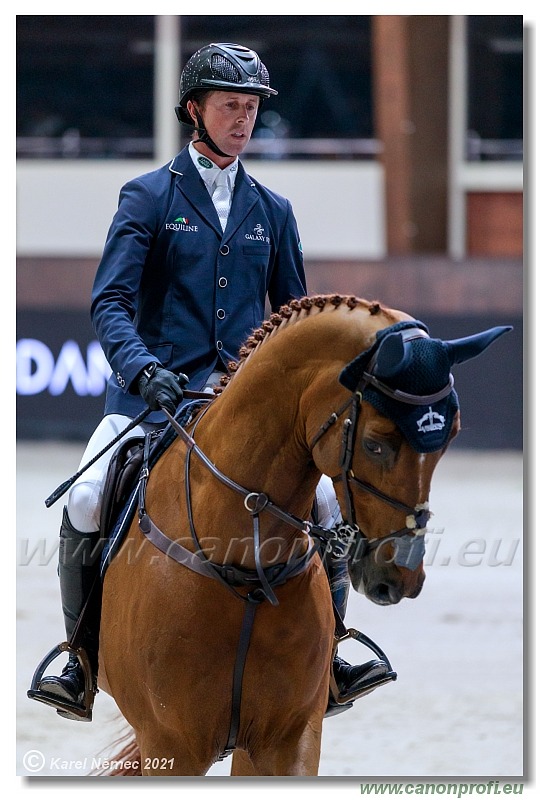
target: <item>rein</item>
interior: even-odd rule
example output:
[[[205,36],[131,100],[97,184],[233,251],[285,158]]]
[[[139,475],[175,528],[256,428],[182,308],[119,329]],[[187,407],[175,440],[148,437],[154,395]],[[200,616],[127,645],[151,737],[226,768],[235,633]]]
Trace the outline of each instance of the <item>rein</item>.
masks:
[[[278,602],[272,589],[305,569],[315,554],[320,551],[320,544],[313,541],[314,537],[330,548],[332,554],[336,555],[333,545],[337,532],[296,516],[282,509],[271,501],[264,492],[253,492],[242,486],[221,472],[198,446],[194,439],[174,417],[164,410],[170,424],[186,444],[188,451],[185,468],[186,497],[191,534],[198,551],[194,554],[175,542],[177,552],[185,550],[189,554],[191,563],[194,557],[207,566],[196,570],[226,583],[228,589],[232,589],[231,582],[246,586],[258,580],[260,584],[257,588],[263,599],[267,599],[275,606]],[[244,570],[228,565],[216,565],[205,556],[195,531],[191,506],[191,494],[189,482],[190,457],[193,451],[214,477],[226,486],[244,497],[244,507],[252,517],[255,548],[256,575],[250,570]],[[263,568],[260,561],[260,537],[259,518],[262,511],[267,511],[280,520],[299,530],[308,537],[308,549],[302,556],[289,560],[284,564]],[[149,529],[158,531],[146,512],[144,500],[145,481],[141,483],[139,510],[139,523],[144,532]],[[208,405],[196,422],[195,428],[206,412]],[[233,590],[234,594],[245,600],[244,596]],[[226,575],[232,576],[233,581],[227,581]],[[167,542],[173,541],[165,537]]]

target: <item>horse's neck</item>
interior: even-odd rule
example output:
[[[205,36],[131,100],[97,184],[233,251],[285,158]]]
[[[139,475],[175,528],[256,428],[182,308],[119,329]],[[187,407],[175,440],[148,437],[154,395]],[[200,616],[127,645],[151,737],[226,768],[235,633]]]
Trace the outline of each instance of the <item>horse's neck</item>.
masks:
[[[366,310],[356,312],[340,309],[296,324],[265,341],[246,361],[208,411],[197,430],[195,438],[203,450],[222,472],[250,491],[265,492],[272,502],[289,512],[304,519],[309,513],[320,474],[311,457],[308,439],[308,419],[320,426],[348,394],[338,383],[339,370],[367,346],[369,334],[362,330],[366,324],[352,319],[369,314]],[[219,526],[220,521],[227,520],[227,530],[235,529],[243,536],[250,535],[251,522],[238,497],[198,469],[199,485],[193,480],[193,491],[209,528]],[[299,533],[271,517],[266,513],[262,533],[267,537],[283,537],[284,544],[295,541]]]

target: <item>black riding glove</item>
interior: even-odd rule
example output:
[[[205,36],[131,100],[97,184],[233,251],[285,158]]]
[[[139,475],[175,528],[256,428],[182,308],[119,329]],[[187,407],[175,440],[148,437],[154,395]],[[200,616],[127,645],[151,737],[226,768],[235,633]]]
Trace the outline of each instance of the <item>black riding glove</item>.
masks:
[[[178,375],[154,363],[144,369],[138,381],[139,392],[150,408],[155,412],[165,408],[170,414],[174,414],[183,397],[183,388],[189,381],[188,377],[182,373]]]

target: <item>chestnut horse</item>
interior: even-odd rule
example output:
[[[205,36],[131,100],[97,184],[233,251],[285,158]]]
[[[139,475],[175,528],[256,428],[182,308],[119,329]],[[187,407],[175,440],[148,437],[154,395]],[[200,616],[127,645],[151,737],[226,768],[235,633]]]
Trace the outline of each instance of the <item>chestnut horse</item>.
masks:
[[[115,759],[136,761],[136,766],[117,769],[116,774],[203,776],[220,757],[234,749],[231,775],[317,775],[322,727],[328,697],[335,624],[328,582],[309,521],[317,485],[322,474],[332,477],[345,522],[337,539],[348,559],[352,585],[382,606],[419,595],[424,579],[422,555],[398,543],[424,542],[431,480],[435,467],[460,426],[457,402],[452,407],[442,448],[414,449],[398,424],[360,396],[358,385],[407,410],[429,405],[427,430],[441,431],[433,408],[451,395],[453,379],[446,365],[443,383],[413,394],[389,389],[392,371],[399,377],[405,346],[399,325],[447,348],[449,365],[478,355],[504,328],[460,350],[459,344],[430,339],[424,326],[405,313],[354,297],[312,296],[284,307],[249,338],[222,391],[187,425],[188,435],[178,436],[153,467],[147,482],[144,513],[132,521],[126,540],[111,561],[104,578],[100,647],[99,687],[111,695],[133,730],[134,739]],[[173,559],[173,543],[179,543],[201,563],[247,570],[256,577],[255,589],[224,581],[225,568],[220,566],[217,580]],[[373,365],[379,335],[389,329],[399,334],[382,359],[379,373]],[[231,748],[232,697],[242,695]],[[150,529],[172,545],[159,549],[146,537]],[[246,608],[254,608],[248,625]]]

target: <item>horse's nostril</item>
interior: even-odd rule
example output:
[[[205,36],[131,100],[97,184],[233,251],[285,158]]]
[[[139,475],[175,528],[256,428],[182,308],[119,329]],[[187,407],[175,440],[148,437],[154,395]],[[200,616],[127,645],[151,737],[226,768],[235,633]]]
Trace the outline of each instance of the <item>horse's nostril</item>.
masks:
[[[379,583],[375,588],[374,594],[380,602],[386,602],[386,603],[390,602],[389,597],[389,589],[388,585],[384,583]]]
[[[394,604],[399,602],[401,598],[401,593],[397,587],[389,583],[381,582],[374,587],[370,594],[373,601],[379,604],[384,605]]]

